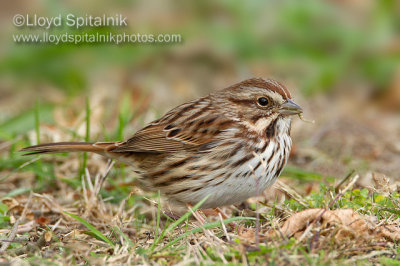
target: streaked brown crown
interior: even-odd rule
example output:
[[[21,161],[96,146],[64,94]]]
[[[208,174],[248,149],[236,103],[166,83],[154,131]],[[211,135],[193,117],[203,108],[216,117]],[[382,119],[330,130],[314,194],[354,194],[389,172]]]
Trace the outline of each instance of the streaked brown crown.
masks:
[[[288,89],[283,85],[279,82],[271,79],[255,78],[251,78],[238,83],[231,86],[230,88],[245,88],[247,89],[253,87],[268,89],[277,93],[281,95],[285,100],[290,99],[292,99],[291,95]]]

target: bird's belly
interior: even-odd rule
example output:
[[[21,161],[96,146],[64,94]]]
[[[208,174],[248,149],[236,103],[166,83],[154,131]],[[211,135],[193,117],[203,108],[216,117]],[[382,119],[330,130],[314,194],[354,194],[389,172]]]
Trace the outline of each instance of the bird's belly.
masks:
[[[289,155],[291,142],[289,137],[284,139],[280,139],[281,143],[278,144],[277,141],[272,141],[262,153],[254,155],[246,162],[236,167],[229,174],[229,169],[221,169],[208,176],[203,179],[203,187],[186,195],[180,195],[180,201],[187,202],[194,204],[198,202],[208,195],[210,196],[202,206],[204,208],[210,208],[238,203],[243,201],[251,197],[256,196],[263,192],[266,188],[272,185],[280,174],[287,161]],[[244,157],[244,154],[239,152],[230,160],[234,162]],[[220,175],[224,170],[226,175]]]

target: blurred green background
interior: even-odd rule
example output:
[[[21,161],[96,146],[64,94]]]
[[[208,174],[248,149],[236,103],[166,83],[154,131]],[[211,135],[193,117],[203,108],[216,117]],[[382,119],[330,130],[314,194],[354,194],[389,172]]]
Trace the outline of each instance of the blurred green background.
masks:
[[[303,132],[308,134],[343,117],[356,117],[354,109],[364,111],[365,107],[376,106],[375,115],[382,116],[378,111],[383,110],[389,114],[398,116],[400,101],[400,2],[396,0],[337,0],[325,1],[313,0],[291,1],[287,0],[275,1],[169,1],[161,0],[139,1],[25,1],[2,2],[0,34],[0,138],[5,141],[34,128],[34,116],[35,103],[40,106],[40,121],[52,124],[60,122],[53,113],[53,108],[61,106],[73,113],[85,110],[85,96],[89,97],[92,106],[102,106],[104,118],[99,119],[104,124],[103,128],[117,128],[120,123],[130,124],[135,117],[142,117],[135,129],[185,100],[191,99],[250,77],[272,77],[286,84],[306,110],[306,116],[323,122]],[[69,13],[80,15],[110,15],[121,14],[127,17],[128,27],[89,28],[76,31],[66,28],[54,28],[54,32],[100,32],[156,34],[160,33],[181,34],[183,41],[179,43],[163,44],[60,44],[15,44],[12,39],[12,34],[33,33],[41,30],[28,28],[21,29],[11,25],[14,14],[36,14],[49,17]],[[116,135],[108,136],[101,129],[91,131],[99,133],[93,139],[123,138],[132,134],[133,129],[117,131]],[[397,127],[386,129],[395,139],[398,135],[399,121],[394,119]],[[147,116],[140,112],[140,108],[149,108],[155,112]],[[310,136],[294,132],[296,137],[305,139]],[[372,124],[372,128],[379,131],[383,125]],[[310,142],[317,143],[318,135]],[[317,116],[323,113],[326,119]],[[118,116],[122,112],[130,115]]]
[[[118,82],[115,86],[127,86],[139,72],[144,80],[162,79],[169,75],[176,79],[186,79],[198,89],[211,90],[215,79],[225,79],[224,83],[252,76],[271,76],[281,79],[290,79],[306,95],[330,91],[339,86],[350,88],[357,84],[363,84],[369,89],[379,92],[387,90],[393,80],[399,65],[399,41],[398,32],[400,25],[399,1],[393,0],[372,1],[364,0],[319,1],[315,0],[293,1],[200,1],[193,3],[186,1],[121,1],[94,1],[82,3],[78,1],[19,1],[2,3],[1,46],[1,91],[16,90],[21,91],[43,87],[51,87],[61,91],[65,95],[74,95],[112,77]],[[43,16],[53,16],[66,13],[99,15],[104,13],[109,15],[122,14],[128,17],[129,28],[122,31],[149,33],[180,33],[183,38],[183,43],[170,45],[142,44],[113,45],[109,44],[65,45],[17,45],[12,42],[11,34],[24,31],[11,25],[14,14],[39,14]],[[120,31],[119,27],[99,31]]]

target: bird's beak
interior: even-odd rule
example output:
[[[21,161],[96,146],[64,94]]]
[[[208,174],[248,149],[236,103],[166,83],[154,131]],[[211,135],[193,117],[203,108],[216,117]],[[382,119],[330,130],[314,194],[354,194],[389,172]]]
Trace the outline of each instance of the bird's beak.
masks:
[[[280,114],[287,115],[294,115],[299,114],[303,112],[302,108],[291,100],[289,99],[284,103],[283,103],[278,111]]]

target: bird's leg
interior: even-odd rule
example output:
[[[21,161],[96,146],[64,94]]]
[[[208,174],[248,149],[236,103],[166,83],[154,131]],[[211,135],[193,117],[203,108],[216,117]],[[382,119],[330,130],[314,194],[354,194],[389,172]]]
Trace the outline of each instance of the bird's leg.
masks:
[[[201,214],[203,212],[199,210],[193,211],[192,208],[193,206],[192,205],[188,203],[187,205],[188,209],[192,212],[193,215],[196,219],[197,220],[203,225],[205,223],[205,219],[204,219]]]
[[[228,219],[229,217],[225,215],[225,213],[218,207],[216,208],[214,208],[213,211],[220,215],[223,219]],[[233,232],[235,232],[236,228],[236,224],[232,222],[228,223],[228,224],[232,229]]]
[[[229,218],[218,206],[217,208],[209,209],[198,210],[194,212],[193,211],[193,216],[200,222],[203,224],[205,223],[205,218],[204,220],[203,215],[206,217],[217,217],[220,215],[222,219],[227,219]],[[232,222],[227,224],[232,228],[232,232],[236,230],[236,224]],[[192,207],[192,205],[188,204],[188,208],[191,209]]]

